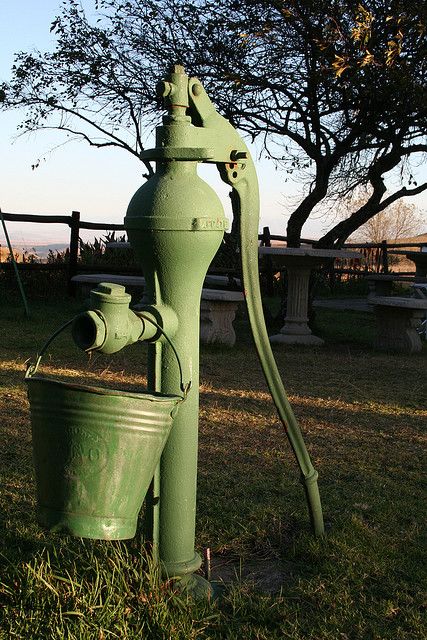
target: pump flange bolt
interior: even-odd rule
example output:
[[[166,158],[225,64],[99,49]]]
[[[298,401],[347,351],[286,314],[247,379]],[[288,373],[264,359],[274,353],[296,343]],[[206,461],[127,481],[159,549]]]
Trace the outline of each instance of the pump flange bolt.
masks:
[[[247,159],[248,155],[246,151],[244,151],[232,150],[230,154],[230,160],[234,162],[235,162],[241,159]]]
[[[196,84],[193,85],[191,91],[192,89],[192,94],[197,97],[198,96],[202,94],[203,90],[202,86],[201,85],[196,83]]]
[[[167,81],[160,81],[156,86],[156,93],[159,98],[164,98],[171,95],[175,92],[175,88],[174,84]]]
[[[113,283],[100,282],[95,290],[96,291],[116,298],[122,296],[127,296],[126,291],[124,286]]]

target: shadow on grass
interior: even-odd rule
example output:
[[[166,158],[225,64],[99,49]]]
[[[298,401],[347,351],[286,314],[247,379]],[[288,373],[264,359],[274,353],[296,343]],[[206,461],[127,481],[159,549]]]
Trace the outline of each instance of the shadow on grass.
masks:
[[[2,416],[0,436],[1,501],[0,548],[10,561],[22,567],[28,562],[56,591],[69,570],[74,580],[86,576],[96,585],[96,567],[115,576],[114,589],[118,596],[102,608],[92,610],[87,598],[94,597],[90,586],[75,599],[70,590],[59,600],[41,581],[31,583],[28,571],[22,598],[22,620],[31,611],[28,624],[44,624],[45,611],[52,624],[58,624],[59,612],[75,611],[74,617],[64,614],[62,631],[73,628],[75,632],[70,638],[95,638],[99,627],[82,632],[77,623],[102,626],[104,618],[117,631],[116,611],[132,610],[120,619],[122,638],[128,620],[133,619],[129,637],[237,638],[272,639],[288,637],[294,640],[377,637],[397,640],[423,638],[422,605],[423,556],[422,527],[425,511],[422,486],[426,383],[424,354],[406,356],[378,354],[354,344],[327,345],[323,350],[299,349],[276,349],[278,364],[317,470],[327,526],[327,537],[315,540],[310,534],[304,496],[295,462],[265,385],[254,349],[241,345],[232,350],[202,347],[201,360],[200,458],[198,487],[197,546],[211,548],[218,577],[225,562],[229,573],[248,581],[238,592],[231,589],[221,605],[221,620],[208,617],[217,613],[189,614],[186,630],[169,636],[150,619],[154,631],[138,636],[139,617],[156,597],[133,577],[143,567],[135,558],[140,551],[141,537],[127,544],[132,551],[126,562],[127,580],[114,568],[116,544],[83,541],[41,531],[35,520],[29,417],[21,366],[32,341],[25,335],[25,349],[21,344],[22,327],[11,321],[7,328],[8,349],[3,343],[0,393]],[[64,340],[55,355],[55,365],[73,367],[60,374],[69,379],[77,372],[95,379],[103,370],[112,382],[118,378],[143,383],[144,359],[140,346],[125,351],[116,359],[99,361],[89,373],[83,370],[72,346]],[[61,322],[59,316],[44,323],[41,317],[33,323],[32,339],[47,337]],[[58,553],[51,572],[45,572],[47,552]],[[7,597],[13,600],[15,578],[11,578]],[[167,591],[159,596],[171,607]]]

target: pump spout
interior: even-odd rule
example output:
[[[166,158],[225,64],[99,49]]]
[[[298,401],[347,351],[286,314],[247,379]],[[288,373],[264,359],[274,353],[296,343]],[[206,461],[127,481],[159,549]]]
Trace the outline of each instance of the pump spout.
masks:
[[[126,292],[124,287],[113,283],[104,282],[99,284],[97,288],[92,290],[90,296],[90,309],[76,316],[72,324],[72,334],[75,344],[84,351],[96,351],[106,354],[114,354],[126,346],[134,343],[139,340],[147,340],[156,335],[157,329],[151,322],[147,324],[141,316],[128,308],[132,297]]]

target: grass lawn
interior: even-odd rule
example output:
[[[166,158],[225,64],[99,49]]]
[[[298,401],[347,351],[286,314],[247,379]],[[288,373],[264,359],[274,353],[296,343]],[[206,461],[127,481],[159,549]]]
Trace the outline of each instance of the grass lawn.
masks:
[[[425,475],[427,351],[409,356],[372,351],[373,317],[369,314],[317,309],[316,332],[327,340],[322,349],[277,346],[274,353],[318,473],[328,535],[315,540],[310,533],[303,492],[295,463],[266,388],[244,317],[236,322],[239,341],[233,350],[201,347],[201,393],[197,549],[211,548],[213,577],[226,583],[223,597],[212,603],[192,603],[160,580],[142,548],[141,535],[125,543],[82,540],[42,531],[35,522],[29,413],[23,377],[26,362],[58,326],[78,310],[78,304],[60,300],[55,304],[32,303],[33,318],[25,320],[19,303],[3,304],[0,310],[0,405],[1,409],[0,450],[0,638],[100,640],[111,639],[176,639],[211,638],[235,640],[258,639],[327,640],[419,640],[427,638],[427,617],[425,521],[426,513]],[[88,361],[65,334],[52,345],[43,370],[54,375],[95,381],[100,376],[111,385],[145,384],[145,346],[135,345],[114,356],[100,356]]]

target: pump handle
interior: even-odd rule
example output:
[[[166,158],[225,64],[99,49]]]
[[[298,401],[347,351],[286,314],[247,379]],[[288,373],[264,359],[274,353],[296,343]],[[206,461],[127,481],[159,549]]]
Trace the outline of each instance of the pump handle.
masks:
[[[254,163],[248,148],[233,126],[217,112],[209,97],[200,83],[196,78],[189,78],[188,83],[189,111],[195,130],[194,137],[198,136],[214,150],[214,158],[208,161],[215,161],[222,180],[231,186],[237,197],[232,198],[233,213],[240,222],[241,257],[244,292],[252,333],[265,378],[280,419],[284,427],[301,472],[301,479],[305,490],[311,522],[315,535],[322,535],[324,531],[323,515],[317,482],[318,474],[313,466],[297,420],[288,399],[269,341],[263,313],[259,279],[258,255],[259,197],[258,181]]]

